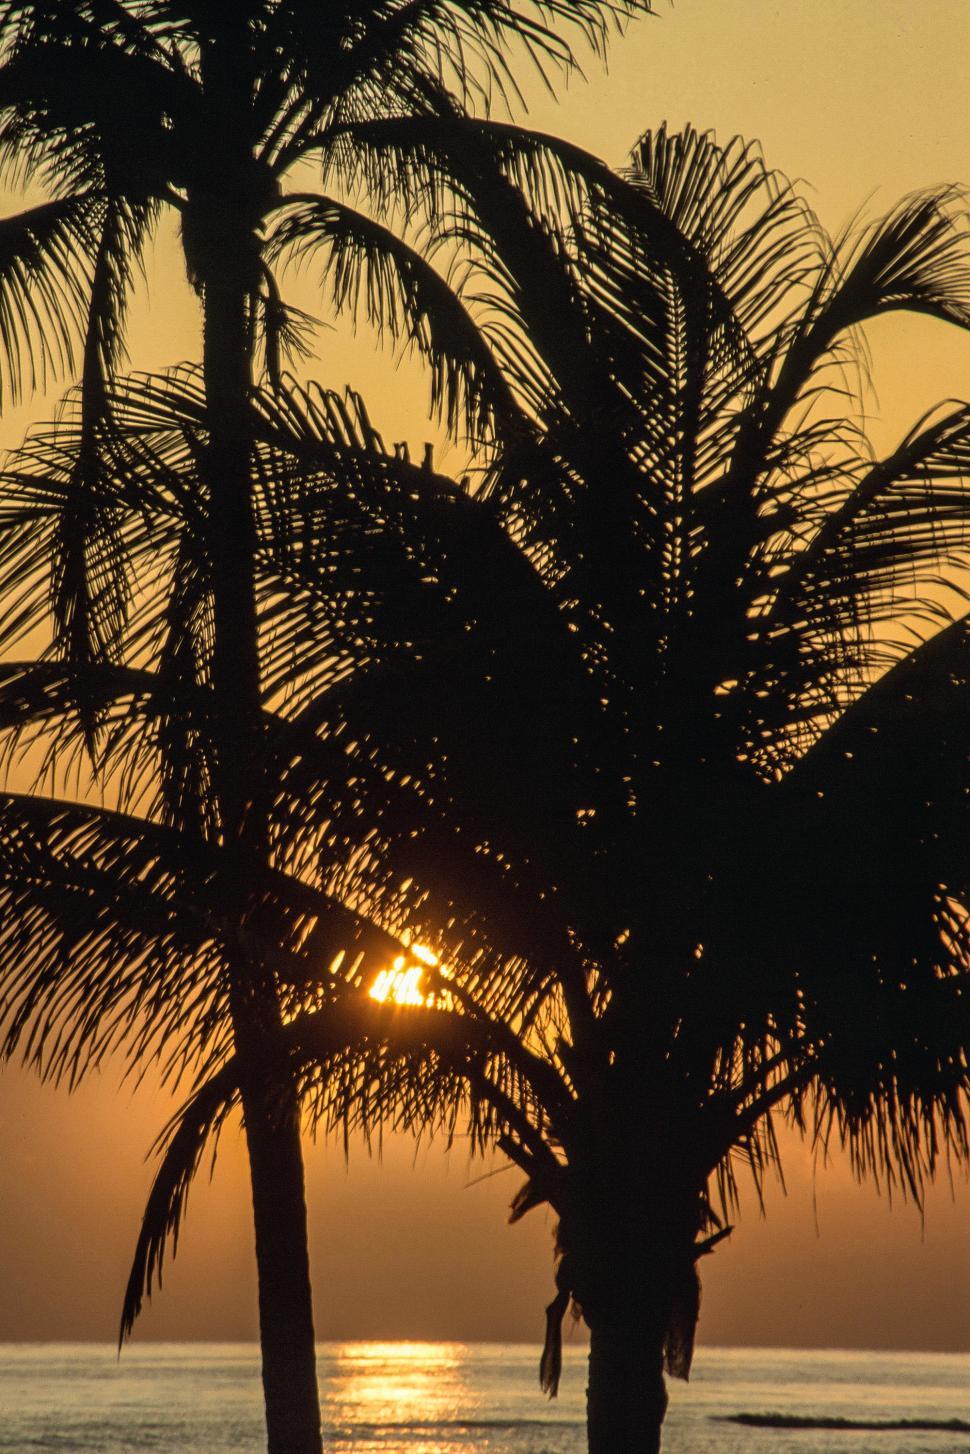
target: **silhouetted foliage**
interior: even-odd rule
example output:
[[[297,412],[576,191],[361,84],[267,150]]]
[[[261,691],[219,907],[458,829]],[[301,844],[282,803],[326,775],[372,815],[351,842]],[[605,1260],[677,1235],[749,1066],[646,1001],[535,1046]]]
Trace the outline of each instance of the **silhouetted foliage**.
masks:
[[[627,16],[650,8],[646,0],[370,0],[333,7],[314,0],[241,0],[231,5],[170,0],[21,0],[0,4],[0,162],[10,176],[44,190],[50,200],[0,226],[0,320],[7,359],[0,378],[12,396],[50,368],[82,366],[70,458],[59,465],[69,495],[54,530],[50,659],[61,665],[60,697],[74,700],[74,728],[95,760],[109,734],[104,691],[90,679],[110,667],[158,668],[158,762],[169,806],[185,816],[177,827],[222,853],[210,895],[232,1029],[242,1068],[241,1091],[252,1174],[269,1443],[274,1454],[317,1454],[320,1445],[296,1087],[283,1091],[276,1040],[286,1001],[274,968],[249,948],[249,935],[265,910],[252,886],[252,866],[270,855],[266,822],[250,808],[251,765],[262,753],[263,664],[259,654],[250,392],[257,369],[278,386],[283,357],[303,344],[309,321],[285,305],[273,267],[279,251],[317,238],[343,259],[351,245],[365,262],[401,274],[405,308],[426,319],[418,341],[434,353],[442,323],[430,317],[419,257],[390,243],[372,217],[321,193],[288,195],[296,169],[309,162],[340,178],[354,162],[345,127],[379,117],[429,114],[443,80],[479,102],[515,89],[508,49],[515,45],[548,80],[572,67],[569,35],[599,49]],[[112,406],[132,286],[164,213],[178,216],[187,272],[202,301],[205,429],[196,465],[208,498],[183,537],[167,622],[140,627],[140,580],[126,575],[128,532],[139,533],[114,498],[110,469],[120,468]],[[478,360],[459,351],[432,376],[440,397],[460,378],[473,408],[490,408],[474,382]],[[31,1028],[41,1061],[79,1074],[83,1061],[35,1020]],[[190,681],[209,691],[203,731],[161,697]],[[63,826],[59,805],[48,805],[53,843]],[[90,1010],[80,1012],[81,1042],[95,1023]],[[11,590],[31,586],[12,564]],[[5,641],[19,640],[14,609]],[[101,930],[90,929],[79,944],[89,949]],[[79,1010],[78,992],[67,991],[63,1003]]]
[[[390,474],[360,475],[315,500],[330,555],[318,654],[290,660],[304,708],[287,743],[267,820],[290,865],[407,940],[432,948],[444,968],[424,970],[424,1004],[377,1005],[352,983],[286,1024],[284,1035],[311,1106],[325,1122],[466,1125],[477,1142],[492,1137],[527,1176],[512,1217],[548,1202],[559,1216],[557,1283],[542,1374],[555,1389],[559,1324],[572,1299],[592,1331],[589,1403],[592,1450],[658,1448],[666,1398],[661,1369],[687,1376],[698,1306],[697,1261],[727,1233],[745,1166],[759,1189],[777,1154],[772,1113],[848,1149],[856,1169],[917,1198],[942,1157],[967,1160],[967,618],[958,614],[968,538],[969,406],[941,405],[880,459],[864,435],[862,326],[889,310],[920,311],[964,328],[970,321],[970,265],[959,197],[945,189],[916,195],[835,244],[755,148],[688,132],[647,134],[621,177],[573,147],[442,108],[438,119],[355,125],[357,146],[373,142],[369,184],[405,167],[445,237],[468,250],[463,295],[488,347],[493,417],[476,472],[458,486],[421,472],[404,492]],[[312,469],[322,447],[315,425],[280,405],[263,418],[293,468]],[[136,1283],[159,1253],[167,1227],[146,1221]],[[460,194],[446,190],[445,174],[459,149],[466,162]],[[179,1170],[174,1142],[159,1182]]]

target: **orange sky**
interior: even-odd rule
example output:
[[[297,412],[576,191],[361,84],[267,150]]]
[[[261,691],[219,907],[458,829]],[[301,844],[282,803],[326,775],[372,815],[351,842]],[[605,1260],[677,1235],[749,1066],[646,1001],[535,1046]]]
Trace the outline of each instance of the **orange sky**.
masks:
[[[964,69],[970,49],[970,4],[958,0],[679,0],[614,47],[610,73],[574,83],[560,105],[535,95],[532,122],[565,133],[617,163],[638,132],[663,119],[760,137],[770,163],[810,182],[821,219],[835,229],[861,205],[885,209],[904,191],[939,181],[970,181],[970,113]],[[320,1337],[503,1338],[540,1340],[543,1306],[551,1294],[551,1224],[538,1213],[513,1230],[503,1224],[517,1176],[504,1172],[476,1185],[460,1148],[449,1156],[392,1140],[381,1167],[356,1147],[348,1173],[337,1148],[314,1148],[309,1159],[313,1267]],[[700,1337],[706,1342],[970,1349],[970,1274],[967,1184],[933,1190],[923,1226],[912,1208],[889,1209],[871,1188],[858,1188],[840,1161],[812,1178],[810,1154],[794,1142],[788,1149],[789,1197],[771,1192],[765,1223],[752,1197],[739,1230],[706,1266]],[[0,1339],[112,1337],[148,1170],[142,1157],[166,1113],[165,1100],[148,1088],[133,1098],[106,1072],[71,1099],[12,1069],[0,1075]],[[180,1260],[141,1327],[145,1337],[249,1337],[256,1332],[245,1173],[238,1138],[230,1131],[214,1184],[199,1181]],[[890,442],[932,401],[970,390],[970,342],[937,325],[887,320],[873,336],[878,438]],[[326,384],[361,386],[386,437],[423,440],[423,394],[412,378],[375,363],[370,339],[348,342],[324,333],[314,370]],[[196,314],[170,237],[150,260],[152,290],[133,320],[132,355],[136,367],[160,366],[197,353]],[[17,411],[4,422],[4,439],[14,443],[29,411]]]

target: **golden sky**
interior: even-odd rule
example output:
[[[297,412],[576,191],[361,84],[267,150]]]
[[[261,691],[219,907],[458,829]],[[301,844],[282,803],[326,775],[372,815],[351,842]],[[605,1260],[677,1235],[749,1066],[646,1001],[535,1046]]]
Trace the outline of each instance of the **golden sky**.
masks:
[[[881,211],[906,191],[942,181],[970,182],[970,112],[965,73],[970,47],[970,4],[963,0],[679,0],[615,45],[608,76],[590,62],[588,83],[574,80],[558,106],[532,87],[532,123],[562,132],[617,163],[640,131],[663,120],[760,138],[770,164],[806,182],[822,220],[836,230],[861,207]],[[356,1146],[347,1172],[338,1148],[314,1148],[309,1154],[312,1254],[320,1337],[505,1338],[540,1341],[543,1305],[551,1295],[551,1222],[536,1213],[515,1229],[503,1223],[518,1178],[509,1171],[477,1183],[459,1146],[450,1155],[391,1139],[381,1167]],[[704,1342],[970,1349],[970,1273],[967,1184],[933,1190],[923,1225],[912,1207],[890,1207],[870,1188],[858,1188],[840,1159],[813,1177],[809,1151],[788,1143],[789,1196],[771,1191],[764,1221],[752,1195],[739,1230],[707,1263],[700,1337]],[[108,1071],[70,1098],[9,1069],[0,1078],[0,1339],[112,1337],[148,1172],[142,1159],[168,1105],[151,1086],[132,1097]],[[256,1332],[246,1177],[239,1139],[230,1130],[214,1184],[201,1179],[193,1195],[185,1249],[141,1327],[146,1337],[250,1337]],[[939,325],[889,319],[872,336],[878,438],[889,444],[934,400],[970,391],[970,342]],[[388,438],[424,439],[422,392],[411,377],[374,363],[372,342],[323,334],[314,371],[328,385],[362,387],[375,421]],[[149,261],[150,290],[132,319],[132,362],[139,367],[160,366],[197,354],[196,313],[170,236]],[[5,419],[2,437],[14,443],[29,411]]]

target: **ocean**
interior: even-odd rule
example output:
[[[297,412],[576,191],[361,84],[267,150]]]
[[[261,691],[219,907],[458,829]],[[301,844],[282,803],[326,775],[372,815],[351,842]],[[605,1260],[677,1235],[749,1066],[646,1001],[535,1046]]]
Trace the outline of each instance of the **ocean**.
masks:
[[[970,1355],[701,1348],[689,1386],[673,1384],[664,1454],[843,1454],[970,1454]],[[91,1344],[0,1344],[0,1450],[65,1454],[259,1454],[263,1446],[257,1349],[251,1344],[133,1344],[119,1360],[113,1347]],[[585,1351],[567,1347],[562,1388],[558,1401],[545,1400],[537,1387],[538,1348],[519,1345],[372,1343],[320,1344],[320,1381],[327,1449],[367,1454],[584,1454]],[[859,1423],[956,1422],[950,1431],[746,1426],[724,1420],[738,1414],[851,1420]]]

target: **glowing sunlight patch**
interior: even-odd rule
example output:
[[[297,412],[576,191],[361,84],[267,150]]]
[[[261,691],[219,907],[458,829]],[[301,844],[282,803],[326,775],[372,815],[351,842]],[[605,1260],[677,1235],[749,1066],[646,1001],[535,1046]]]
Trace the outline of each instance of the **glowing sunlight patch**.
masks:
[[[407,968],[397,968],[395,960],[395,968],[380,971],[369,993],[371,998],[383,1002],[391,1002],[401,1005],[424,1006],[425,998],[420,989],[420,982],[423,975],[422,969],[418,966]]]
[[[405,953],[398,955],[390,968],[382,970],[377,974],[368,992],[369,997],[379,1002],[397,1005],[446,1009],[454,1008],[452,998],[439,981],[452,978],[450,971],[443,967],[434,952],[422,944],[412,944]],[[429,987],[425,982],[425,970],[433,970],[436,983]]]
[[[409,956],[401,954],[394,959],[392,967],[379,972],[369,992],[371,999],[407,1006],[423,1006],[432,1001],[433,997],[424,995],[421,983],[424,973],[422,964],[409,963]],[[438,963],[434,956],[420,946],[413,946],[411,956],[431,965]]]

